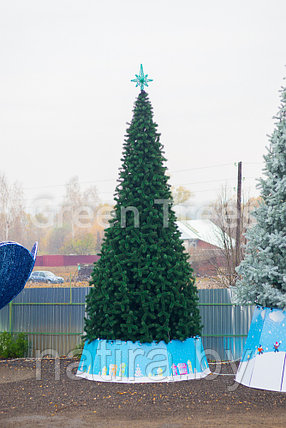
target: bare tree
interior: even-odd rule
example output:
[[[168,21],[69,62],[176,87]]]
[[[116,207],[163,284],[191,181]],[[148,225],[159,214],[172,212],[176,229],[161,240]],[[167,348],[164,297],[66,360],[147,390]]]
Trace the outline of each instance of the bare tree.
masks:
[[[172,190],[172,195],[175,212],[178,220],[185,220],[189,219],[189,208],[191,204],[190,200],[194,195],[191,191],[183,186],[179,186],[177,187],[172,187],[171,192]]]
[[[25,220],[24,199],[22,186],[16,182],[11,185],[8,182],[4,174],[0,174],[0,240],[16,240],[21,241],[23,237],[24,230],[25,224]]]
[[[61,226],[68,225],[71,231],[72,239],[74,239],[77,232],[82,228],[88,228],[88,220],[92,221],[95,214],[95,210],[99,203],[99,199],[97,190],[95,186],[91,186],[86,190],[82,192],[78,177],[75,176],[70,179],[66,185],[66,192],[59,216],[60,215],[62,219],[62,223]]]
[[[217,200],[209,206],[207,217],[220,228],[219,237],[223,247],[219,250],[221,254],[221,258],[219,259],[221,262],[217,269],[220,281],[228,285],[234,285],[236,281],[237,276],[236,272],[237,260],[242,260],[244,256],[244,248],[246,241],[244,236],[248,227],[253,223],[254,219],[251,214],[253,210],[260,202],[260,198],[249,198],[243,197],[244,200],[241,206],[240,231],[240,243],[239,254],[237,258],[235,240],[236,236],[237,218],[236,197],[232,195],[227,186],[223,186]]]
[[[72,238],[73,239],[75,235],[75,227],[74,222],[75,210],[83,204],[82,197],[79,180],[79,179],[76,175],[70,179],[66,185],[66,194],[64,199],[63,210],[63,216],[64,222],[68,224],[71,228]]]
[[[94,185],[85,190],[82,190],[78,176],[74,176],[67,182],[65,196],[58,212],[55,217],[55,221],[56,227],[50,228],[47,232],[47,250],[50,252],[60,252],[76,246],[76,242],[78,242],[79,238],[87,242],[89,235],[94,224],[97,209],[99,205],[99,199],[97,189]],[[65,245],[68,241],[69,245]]]
[[[189,202],[190,198],[193,197],[193,193],[189,190],[186,188],[182,186],[178,186],[177,188],[175,187],[172,188],[172,194],[174,205],[174,206],[184,204],[187,202]]]

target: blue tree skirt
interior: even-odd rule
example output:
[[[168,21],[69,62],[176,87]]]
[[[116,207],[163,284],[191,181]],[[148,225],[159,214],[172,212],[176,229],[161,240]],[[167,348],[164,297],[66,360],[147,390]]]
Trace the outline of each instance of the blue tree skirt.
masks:
[[[127,342],[118,340],[112,341],[102,340],[86,341],[78,369],[77,376],[90,380],[105,382],[140,383],[151,382],[162,382],[177,381],[193,379],[199,379],[207,376],[210,372],[209,368],[200,337],[196,337],[187,339],[183,341],[174,340],[167,344],[162,341],[158,343],[144,343],[127,341]]]
[[[257,307],[254,313],[253,317],[241,360],[235,380],[239,383],[254,388],[277,391],[286,392],[286,311],[279,309],[263,308]]]
[[[0,245],[0,309],[6,305],[20,293],[24,287],[33,269],[37,253],[38,244],[36,242],[34,245],[31,252],[21,245],[15,242],[1,242]]]

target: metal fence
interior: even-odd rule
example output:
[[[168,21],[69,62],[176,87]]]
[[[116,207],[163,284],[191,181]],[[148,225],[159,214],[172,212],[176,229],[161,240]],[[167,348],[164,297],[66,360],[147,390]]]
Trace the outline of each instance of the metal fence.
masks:
[[[0,310],[0,331],[7,331],[12,333],[21,332],[28,333],[30,356],[35,356],[37,349],[41,352],[52,348],[57,355],[67,355],[80,343],[83,330],[85,307],[85,297],[89,291],[89,287],[83,288],[43,288],[25,289],[8,305]],[[240,358],[253,313],[253,307],[242,307],[232,305],[229,289],[212,289],[210,290],[199,290],[199,304],[203,325],[202,338],[204,347],[210,359],[215,359],[217,353],[221,359],[235,359]]]

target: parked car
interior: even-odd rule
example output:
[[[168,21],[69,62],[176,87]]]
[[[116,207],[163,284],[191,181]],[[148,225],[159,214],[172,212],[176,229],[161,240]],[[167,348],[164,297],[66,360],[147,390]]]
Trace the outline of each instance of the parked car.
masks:
[[[33,271],[29,279],[29,281],[35,282],[50,283],[56,284],[60,283],[64,283],[64,278],[56,276],[55,274],[49,271]]]

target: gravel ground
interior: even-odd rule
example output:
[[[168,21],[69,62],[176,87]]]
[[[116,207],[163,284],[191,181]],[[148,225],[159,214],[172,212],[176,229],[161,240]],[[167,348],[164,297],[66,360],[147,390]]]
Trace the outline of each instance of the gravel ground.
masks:
[[[224,427],[248,426],[286,427],[286,394],[247,388],[234,382],[235,365],[225,364],[219,366],[209,365],[212,371],[220,370],[223,375],[217,376],[211,375],[202,380],[186,381],[170,383],[138,384],[101,383],[73,377],[73,373],[79,361],[63,359],[59,361],[58,381],[55,377],[55,360],[42,359],[41,374],[35,360],[0,360],[0,427],[117,427],[145,428],[152,427],[176,428],[188,426],[203,427],[219,426]]]

